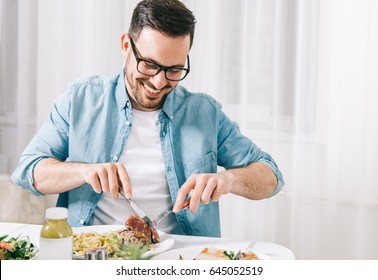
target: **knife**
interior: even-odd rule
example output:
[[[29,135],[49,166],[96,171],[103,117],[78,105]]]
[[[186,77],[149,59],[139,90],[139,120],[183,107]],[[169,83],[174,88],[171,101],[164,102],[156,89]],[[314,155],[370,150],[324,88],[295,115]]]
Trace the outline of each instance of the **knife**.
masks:
[[[141,219],[143,219],[150,227],[154,227],[155,226],[152,220],[147,216],[143,210],[130,199],[126,198],[126,197],[123,192],[123,191],[118,192],[122,195],[129,204],[131,207]]]

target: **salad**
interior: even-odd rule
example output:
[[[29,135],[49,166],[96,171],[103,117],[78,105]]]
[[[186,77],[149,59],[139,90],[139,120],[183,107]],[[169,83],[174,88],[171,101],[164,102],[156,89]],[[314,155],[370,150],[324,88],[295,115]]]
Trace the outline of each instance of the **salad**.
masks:
[[[17,236],[19,237],[12,237],[6,240],[5,240],[9,235],[5,235],[0,237],[0,260],[28,260],[34,257],[37,253],[36,248],[30,241],[28,236],[23,237]]]

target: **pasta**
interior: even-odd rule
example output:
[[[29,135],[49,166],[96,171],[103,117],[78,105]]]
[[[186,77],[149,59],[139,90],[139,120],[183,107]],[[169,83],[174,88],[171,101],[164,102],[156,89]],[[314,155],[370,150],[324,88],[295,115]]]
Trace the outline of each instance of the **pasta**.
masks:
[[[131,214],[125,223],[125,227],[115,231],[111,231],[104,233],[100,233],[92,231],[88,232],[74,233],[73,238],[73,255],[77,257],[84,257],[86,252],[87,251],[102,248],[106,249],[108,253],[108,258],[115,259],[138,259],[142,258],[143,253],[151,249],[153,244],[160,242],[160,238],[156,230],[156,229],[150,227],[139,217]]]
[[[84,256],[86,251],[91,250],[102,247],[106,249],[110,258],[123,258],[127,250],[123,244],[123,238],[119,235],[117,231],[112,231],[105,233],[89,232],[75,233],[73,236],[73,252],[75,256]]]

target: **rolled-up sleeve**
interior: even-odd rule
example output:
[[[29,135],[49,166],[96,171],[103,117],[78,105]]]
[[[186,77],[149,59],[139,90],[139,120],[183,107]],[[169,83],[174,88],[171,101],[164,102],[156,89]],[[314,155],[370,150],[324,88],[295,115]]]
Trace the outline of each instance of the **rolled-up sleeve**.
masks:
[[[275,189],[271,195],[269,196],[271,197],[275,195],[280,192],[284,185],[284,182],[283,177],[281,172],[278,168],[275,161],[273,160],[269,154],[266,155],[268,155],[267,159],[266,157],[260,159],[259,162],[262,162],[269,166],[272,170],[276,176],[277,180],[277,184]]]
[[[225,169],[246,166],[254,162],[261,162],[267,165],[274,173],[277,179],[277,184],[275,189],[271,196],[273,196],[279,192],[284,187],[284,182],[282,174],[273,158],[266,152],[262,150],[248,138],[241,133],[237,124],[229,119],[220,109],[218,112],[218,165],[225,167]]]
[[[38,196],[44,195],[36,189],[34,185],[34,170],[39,161],[45,158],[54,158],[61,161],[67,160],[68,154],[68,141],[70,100],[69,93],[65,93],[58,98],[55,102],[52,110],[48,118],[22,153],[20,161],[16,169],[11,176],[11,180],[16,184]]]

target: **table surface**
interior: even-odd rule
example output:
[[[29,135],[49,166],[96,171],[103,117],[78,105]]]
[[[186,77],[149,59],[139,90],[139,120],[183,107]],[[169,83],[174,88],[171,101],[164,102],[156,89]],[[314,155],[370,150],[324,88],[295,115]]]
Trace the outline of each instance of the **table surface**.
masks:
[[[177,235],[170,235],[174,241],[173,245],[169,250],[192,247],[209,247],[218,248],[234,246],[236,245],[240,247],[234,249],[242,249],[247,247],[252,240],[234,240],[223,238],[204,237]],[[7,235],[11,237],[24,236],[28,236],[34,245],[39,246],[39,236],[42,225],[17,223],[10,223],[0,222],[0,236]],[[285,247],[274,243],[257,241],[253,249],[254,252],[258,252],[276,259],[285,260],[294,260],[295,256],[292,251]]]

